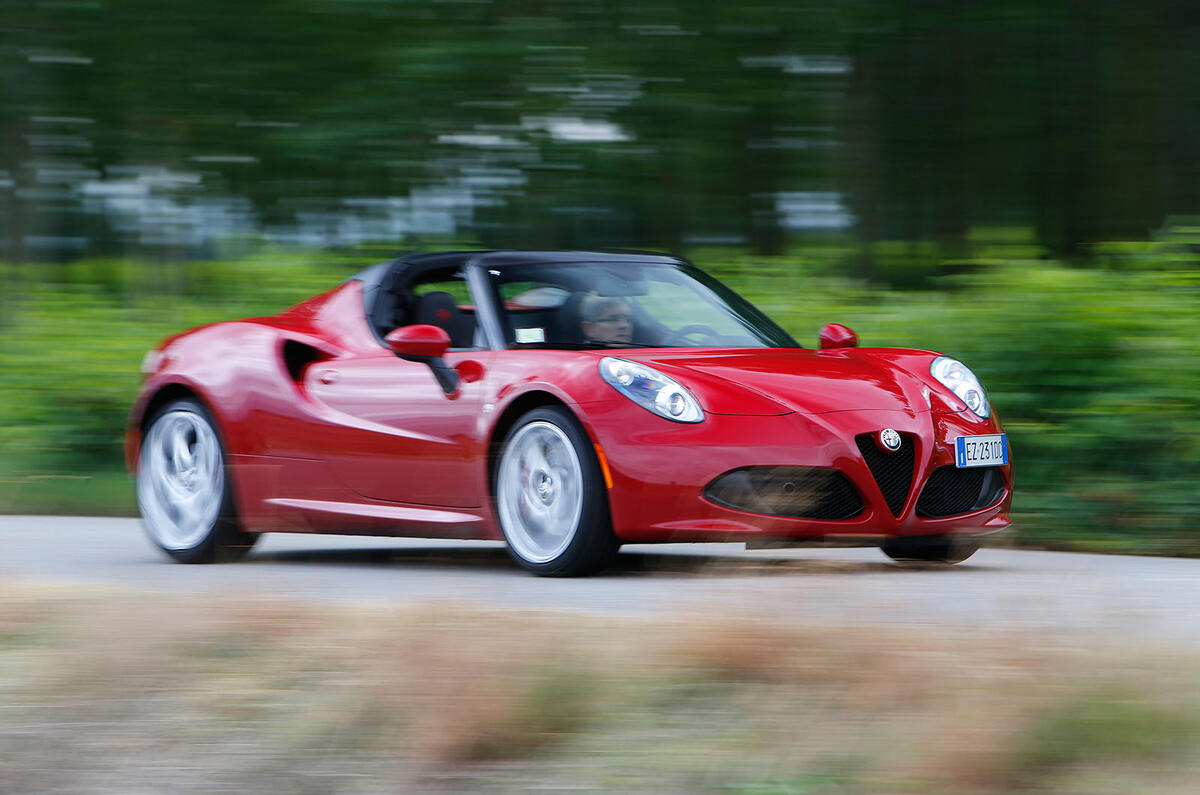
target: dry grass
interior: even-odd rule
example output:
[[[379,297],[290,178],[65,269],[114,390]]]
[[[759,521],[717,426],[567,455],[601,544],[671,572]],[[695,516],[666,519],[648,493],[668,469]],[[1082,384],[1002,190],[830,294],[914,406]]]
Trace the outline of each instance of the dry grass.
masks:
[[[223,598],[168,598],[106,592],[21,591],[9,587],[0,611],[0,793],[353,793],[506,791],[581,786],[601,791],[794,793],[1023,792],[1191,792],[1200,769],[1198,659],[1191,653],[1064,648],[1045,637],[987,634],[972,638],[911,630],[796,629],[724,619],[622,620],[489,611],[445,604],[406,610],[331,608]]]

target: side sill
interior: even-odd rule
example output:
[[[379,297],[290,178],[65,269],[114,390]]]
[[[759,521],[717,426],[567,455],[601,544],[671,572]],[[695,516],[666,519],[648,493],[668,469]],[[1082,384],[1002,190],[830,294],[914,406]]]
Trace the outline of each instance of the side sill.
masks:
[[[365,517],[395,521],[404,523],[458,525],[483,522],[483,518],[478,515],[438,509],[374,504],[326,501],[286,498],[273,498],[266,501],[270,504],[302,510],[342,516]]]

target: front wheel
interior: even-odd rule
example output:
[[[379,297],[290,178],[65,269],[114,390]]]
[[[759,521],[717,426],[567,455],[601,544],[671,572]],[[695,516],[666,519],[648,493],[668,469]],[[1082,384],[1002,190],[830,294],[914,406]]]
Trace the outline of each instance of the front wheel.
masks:
[[[610,564],[618,545],[611,528],[607,497],[599,465],[582,427],[566,409],[545,406],[524,414],[509,432],[503,445],[495,476],[495,502],[499,521],[511,557],[520,567],[542,576],[575,576],[593,573]]]
[[[893,559],[902,562],[936,562],[954,564],[965,561],[981,548],[980,541],[947,535],[941,536],[896,538],[889,539],[882,544],[881,548],[884,553]]]
[[[243,532],[238,525],[233,506],[231,485],[226,470],[222,446],[214,423],[205,407],[196,400],[182,399],[169,403],[156,412],[147,425],[142,442],[136,479],[138,503],[148,535],[157,546],[178,562],[201,563],[235,559],[243,556],[258,539],[258,534]]]

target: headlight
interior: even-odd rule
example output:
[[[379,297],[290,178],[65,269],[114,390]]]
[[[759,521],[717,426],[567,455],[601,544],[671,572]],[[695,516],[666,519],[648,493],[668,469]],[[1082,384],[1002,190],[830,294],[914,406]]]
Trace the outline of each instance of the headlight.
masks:
[[[675,381],[654,369],[640,364],[612,357],[606,357],[601,360],[599,370],[602,378],[619,392],[646,409],[669,420],[686,423],[699,423],[705,418],[698,401],[683,387]]]
[[[964,365],[955,359],[945,356],[939,356],[931,362],[930,371],[933,376],[966,404],[968,408],[981,418],[987,418],[990,414],[990,409],[985,391],[976,376]]]

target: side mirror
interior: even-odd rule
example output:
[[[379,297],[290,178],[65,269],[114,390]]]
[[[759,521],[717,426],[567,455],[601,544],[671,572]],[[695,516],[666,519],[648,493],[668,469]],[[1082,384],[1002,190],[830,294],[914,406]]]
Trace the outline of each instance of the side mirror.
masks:
[[[445,393],[450,396],[458,386],[459,376],[456,370],[448,365],[442,358],[449,348],[451,340],[447,332],[438,326],[428,325],[410,325],[395,329],[386,335],[385,340],[393,352],[400,358],[427,364]]]
[[[442,357],[450,347],[450,339],[448,333],[442,328],[432,325],[413,325],[397,328],[386,335],[385,340],[393,352],[401,358],[417,360]]]
[[[852,348],[858,346],[858,336],[854,331],[843,325],[835,323],[829,323],[822,327],[819,336],[820,349]]]

